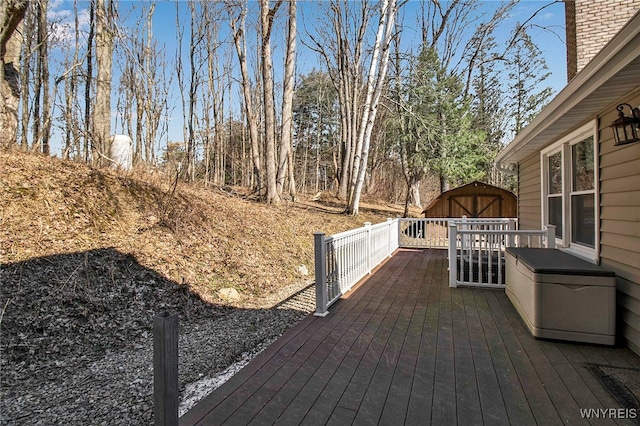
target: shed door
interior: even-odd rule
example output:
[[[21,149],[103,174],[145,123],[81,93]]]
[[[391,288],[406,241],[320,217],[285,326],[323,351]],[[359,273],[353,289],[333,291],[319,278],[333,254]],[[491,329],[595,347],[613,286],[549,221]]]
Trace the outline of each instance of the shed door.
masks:
[[[473,218],[490,218],[503,217],[502,212],[502,196],[498,195],[480,195],[451,195],[449,198],[449,207],[450,217],[461,217],[464,215]]]

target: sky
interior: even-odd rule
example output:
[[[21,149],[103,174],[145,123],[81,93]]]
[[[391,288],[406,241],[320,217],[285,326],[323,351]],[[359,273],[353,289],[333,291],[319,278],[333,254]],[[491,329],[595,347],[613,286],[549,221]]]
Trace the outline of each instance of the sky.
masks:
[[[549,5],[529,22],[534,25],[529,32],[534,41],[540,48],[551,73],[547,83],[556,94],[566,85],[566,50],[564,42],[564,4],[560,2],[533,0],[522,0],[495,34],[498,42],[507,40],[515,23],[529,19],[534,12],[544,6]],[[177,47],[176,36],[176,3],[172,1],[157,1],[153,21],[154,37],[163,48],[167,62],[171,64],[175,61]],[[298,0],[298,73],[306,73],[314,69],[321,69],[322,65],[300,40],[305,38],[305,31],[317,31],[318,22],[316,18],[319,11],[317,2]],[[50,19],[59,22],[68,22],[70,26],[65,29],[60,25],[57,30],[58,37],[66,42],[71,43],[75,37],[70,29],[73,21],[73,2],[68,0],[50,0],[49,13]],[[404,43],[419,44],[416,17],[420,2],[411,0],[404,7],[402,12],[405,25]],[[175,88],[172,95],[174,99],[174,107],[170,117],[168,141],[183,141],[181,109],[177,92]],[[284,19],[275,22],[273,39],[274,57],[274,69],[277,74],[282,70],[282,50],[286,33]],[[118,4],[119,18],[132,26],[136,16],[130,10],[140,10],[141,6],[150,2],[120,0]],[[86,26],[88,22],[87,16],[88,0],[77,0],[80,24]],[[499,5],[498,1],[480,1],[481,7],[491,11]],[[180,5],[185,12],[180,19],[186,24],[189,20],[185,0],[180,0]],[[114,87],[117,87],[118,65],[114,60]],[[228,33],[223,24],[219,38],[224,39]],[[188,29],[186,29],[183,51],[188,47]],[[114,120],[114,133],[121,133]],[[250,5],[257,9],[257,1],[251,1]],[[52,149],[56,150],[56,141],[52,140]],[[287,10],[281,10],[280,15],[285,16]],[[53,70],[52,79],[57,74]],[[234,51],[230,50],[231,54],[235,55]],[[60,142],[57,146],[60,150]]]

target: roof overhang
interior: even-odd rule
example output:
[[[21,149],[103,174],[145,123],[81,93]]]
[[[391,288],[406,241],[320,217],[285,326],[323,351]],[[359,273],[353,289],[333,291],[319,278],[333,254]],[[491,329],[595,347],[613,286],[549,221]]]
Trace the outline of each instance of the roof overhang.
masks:
[[[536,117],[533,121],[516,136],[513,141],[502,150],[496,158],[496,163],[517,163],[537,152],[593,119],[604,111],[615,108],[617,101],[640,87],[640,10],[634,16],[621,30],[568,84]]]

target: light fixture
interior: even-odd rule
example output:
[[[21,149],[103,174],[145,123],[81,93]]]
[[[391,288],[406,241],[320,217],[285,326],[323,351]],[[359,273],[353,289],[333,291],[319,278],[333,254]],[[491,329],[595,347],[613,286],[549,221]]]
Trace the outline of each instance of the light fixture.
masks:
[[[617,106],[617,110],[620,117],[614,121],[611,126],[613,129],[615,140],[615,145],[622,145],[638,141],[640,140],[639,134],[640,124],[640,109],[634,108],[628,104],[624,103]],[[625,116],[623,111],[625,106],[629,107],[632,116]]]

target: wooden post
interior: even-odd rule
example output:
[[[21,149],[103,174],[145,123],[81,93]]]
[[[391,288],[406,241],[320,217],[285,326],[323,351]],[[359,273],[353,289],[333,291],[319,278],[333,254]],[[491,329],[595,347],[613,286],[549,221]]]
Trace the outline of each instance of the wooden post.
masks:
[[[326,284],[326,257],[325,234],[321,232],[316,232],[314,235],[315,272],[316,304],[316,311],[313,315],[323,317],[328,314],[327,304],[328,298]]]
[[[154,340],[154,418],[156,426],[178,426],[178,399],[179,395],[178,372],[178,315],[171,315],[167,312],[163,312],[156,315],[153,320]]]

